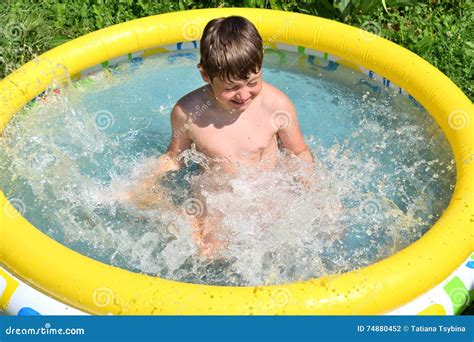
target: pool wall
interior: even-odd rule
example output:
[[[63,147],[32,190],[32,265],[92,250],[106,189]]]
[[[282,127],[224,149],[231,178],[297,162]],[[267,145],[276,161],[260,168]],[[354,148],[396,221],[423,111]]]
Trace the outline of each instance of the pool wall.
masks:
[[[407,304],[385,314],[389,315],[452,315],[459,314],[468,306],[474,295],[474,280],[472,276],[474,265],[474,253],[445,280],[434,288],[423,294]],[[87,313],[76,309],[43,294],[15,277],[4,269],[0,267],[0,309],[4,311],[7,315],[17,315],[21,316],[34,315],[86,315]],[[97,304],[106,306],[111,299],[110,293],[106,292],[100,293],[96,293],[95,300]]]

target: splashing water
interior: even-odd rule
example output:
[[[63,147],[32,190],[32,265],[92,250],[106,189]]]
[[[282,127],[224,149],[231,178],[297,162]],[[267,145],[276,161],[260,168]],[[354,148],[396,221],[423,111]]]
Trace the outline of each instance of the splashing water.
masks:
[[[0,184],[11,201],[23,204],[23,215],[38,228],[60,242],[95,259],[130,270],[188,282],[233,285],[280,284],[356,269],[386,257],[414,242],[436,221],[448,204],[455,181],[455,169],[450,148],[437,125],[424,110],[405,97],[395,96],[363,76],[340,66],[336,71],[325,70],[321,61],[312,65],[300,65],[296,54],[286,53],[286,64],[276,66],[271,54],[264,59],[264,79],[282,89],[295,103],[303,132],[316,160],[309,176],[301,160],[282,150],[276,167],[264,172],[242,168],[234,175],[219,174],[207,167],[209,159],[195,150],[185,151],[181,157],[189,165],[158,180],[151,177],[158,164],[158,156],[165,151],[170,137],[169,114],[173,105],[181,96],[202,85],[194,66],[199,57],[192,51],[160,55],[119,65],[57,89],[53,87],[16,115],[2,134],[0,156]],[[218,217],[216,228],[225,243],[214,260],[200,259],[193,235],[192,217],[202,211],[204,205],[211,216]],[[143,206],[130,204],[120,196],[130,190],[143,192]],[[152,181],[149,187],[140,189],[140,181],[148,177]],[[156,186],[164,190],[166,199],[155,192]]]

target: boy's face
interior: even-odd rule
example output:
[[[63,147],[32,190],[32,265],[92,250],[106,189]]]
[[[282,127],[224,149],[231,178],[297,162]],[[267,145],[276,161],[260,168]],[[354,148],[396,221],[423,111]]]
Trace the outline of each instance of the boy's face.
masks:
[[[217,100],[225,110],[232,110],[240,112],[244,111],[258,95],[262,89],[262,74],[261,70],[259,72],[250,74],[247,80],[223,80],[217,77],[213,78],[212,83],[207,75],[202,74],[204,81],[210,84]]]

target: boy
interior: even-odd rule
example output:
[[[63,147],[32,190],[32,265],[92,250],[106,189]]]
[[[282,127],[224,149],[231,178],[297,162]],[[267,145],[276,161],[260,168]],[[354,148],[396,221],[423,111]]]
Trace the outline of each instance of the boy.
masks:
[[[179,154],[192,147],[209,157],[211,170],[221,170],[225,172],[233,172],[239,167],[258,167],[269,168],[274,166],[278,153],[279,140],[282,147],[309,163],[314,160],[302,136],[293,104],[286,95],[276,88],[262,80],[262,68],[263,50],[262,39],[253,24],[243,17],[232,16],[211,20],[205,27],[200,46],[201,60],[197,66],[206,85],[191,92],[180,99],[172,110],[171,117],[172,138],[166,153],[159,158],[157,168],[148,179],[144,180],[134,194],[129,194],[128,200],[142,206],[152,203],[158,197],[166,197],[159,189],[155,189],[148,197],[139,194],[148,191],[156,182],[157,177],[169,171],[178,170],[182,165],[178,159]],[[193,218],[194,236],[202,256],[212,256],[218,246],[226,243],[217,238],[213,230],[220,218],[210,217],[207,213],[201,193],[194,189],[195,195],[203,206],[204,211]]]

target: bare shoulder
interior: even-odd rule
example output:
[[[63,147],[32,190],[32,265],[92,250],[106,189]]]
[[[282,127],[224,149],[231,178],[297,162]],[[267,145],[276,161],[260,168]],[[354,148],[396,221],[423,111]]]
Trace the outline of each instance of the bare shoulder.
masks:
[[[289,97],[282,91],[276,87],[270,84],[271,83],[264,82],[264,91],[265,91],[263,99],[263,103],[266,108],[271,112],[279,110],[294,110],[293,104]]]
[[[203,86],[185,95],[178,100],[175,107],[179,109],[183,113],[180,115],[185,115],[189,118],[197,109],[205,105],[210,105],[210,101],[207,87]]]
[[[171,115],[172,120],[186,121],[188,117],[188,115],[183,107],[182,103],[181,103],[178,101],[175,105],[172,110]]]

